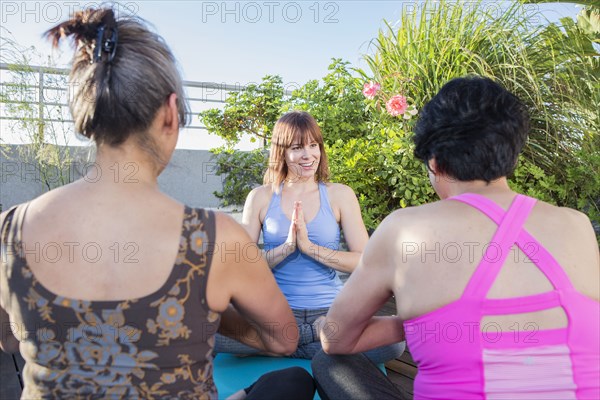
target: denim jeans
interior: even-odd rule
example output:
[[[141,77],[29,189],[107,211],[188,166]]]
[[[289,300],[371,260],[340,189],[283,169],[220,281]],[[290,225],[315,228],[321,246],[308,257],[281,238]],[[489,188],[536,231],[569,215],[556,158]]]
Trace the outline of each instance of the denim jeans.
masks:
[[[292,310],[296,319],[299,333],[298,344],[298,349],[289,357],[294,358],[312,359],[322,348],[318,335],[313,325],[316,319],[327,314],[329,308],[322,308],[318,309],[296,309]],[[260,353],[261,351],[241,343],[233,339],[217,334],[216,336],[215,353],[226,353],[250,355]],[[370,350],[364,353],[372,362],[379,364],[399,357],[404,352],[405,346],[405,342],[398,343]]]

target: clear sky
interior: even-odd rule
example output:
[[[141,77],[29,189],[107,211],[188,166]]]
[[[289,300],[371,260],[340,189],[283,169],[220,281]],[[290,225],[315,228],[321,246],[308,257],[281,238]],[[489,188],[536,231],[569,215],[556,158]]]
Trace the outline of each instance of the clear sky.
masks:
[[[397,21],[403,8],[418,11],[421,1],[168,1],[120,1],[120,12],[140,16],[150,22],[171,47],[180,63],[186,80],[236,84],[258,82],[267,74],[280,75],[289,89],[301,86],[309,80],[323,78],[332,57],[341,58],[351,62],[353,66],[364,67],[361,56],[369,51],[369,42],[375,38],[385,19],[392,23]],[[1,25],[12,34],[16,41],[23,47],[35,46],[44,61],[51,53],[59,65],[66,66],[72,54],[68,46],[62,46],[62,54],[50,51],[49,44],[41,40],[42,32],[67,18],[70,12],[101,3],[70,1],[1,1]],[[541,9],[546,17],[553,21],[565,16],[574,17],[579,10],[573,4],[527,5],[526,12],[534,13]],[[199,130],[182,132],[179,148],[210,148],[218,143],[216,139]],[[490,2],[485,3],[493,11],[508,2]],[[208,102],[207,107],[215,105]]]

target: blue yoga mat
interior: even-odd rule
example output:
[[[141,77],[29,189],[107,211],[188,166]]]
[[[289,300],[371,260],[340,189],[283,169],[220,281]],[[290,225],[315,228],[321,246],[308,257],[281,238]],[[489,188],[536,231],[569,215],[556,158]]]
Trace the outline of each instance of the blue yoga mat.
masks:
[[[256,356],[240,357],[230,354],[221,353],[216,356],[214,360],[214,380],[218,390],[219,399],[224,399],[241,389],[248,387],[265,373],[294,366],[302,367],[312,374],[311,364],[311,360],[280,357],[268,357]],[[385,366],[382,364],[378,366],[385,372]],[[321,399],[316,392],[314,399]]]
[[[268,357],[256,356],[240,357],[230,354],[218,354],[214,360],[214,380],[218,390],[219,399],[224,399],[243,388],[248,387],[264,374],[271,371],[297,366],[304,368],[312,374],[311,365],[310,367],[311,360],[280,357]],[[316,394],[315,399],[320,398]]]

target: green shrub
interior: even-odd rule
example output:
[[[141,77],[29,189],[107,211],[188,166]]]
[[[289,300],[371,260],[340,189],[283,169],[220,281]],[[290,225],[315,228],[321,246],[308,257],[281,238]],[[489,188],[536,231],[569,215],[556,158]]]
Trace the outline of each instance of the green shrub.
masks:
[[[222,192],[217,191],[213,192],[216,197],[220,199],[222,206],[239,206],[244,204],[246,197],[251,190],[262,182],[262,178],[267,165],[267,153],[262,149],[246,152],[224,147],[212,149],[213,159],[216,163],[216,167],[215,174],[224,176]]]
[[[438,198],[429,183],[424,166],[413,157],[410,137],[414,120],[412,116],[450,79],[468,74],[487,76],[498,81],[518,96],[527,104],[532,120],[531,136],[510,184],[514,189],[557,205],[572,207],[586,212],[599,227],[600,185],[600,140],[597,133],[600,128],[600,59],[591,38],[581,31],[572,20],[566,19],[557,24],[534,25],[533,16],[516,4],[505,9],[493,8],[497,15],[489,14],[483,2],[469,4],[427,1],[418,13],[409,13],[407,8],[400,17],[400,29],[388,25],[373,42],[373,54],[365,56],[369,70],[352,70],[347,62],[334,58],[324,79],[310,81],[289,98],[284,95],[280,77],[266,77],[261,85],[251,87],[228,100],[223,111],[214,110],[203,113],[204,121],[211,131],[234,143],[244,134],[254,135],[267,148],[274,123],[283,112],[292,109],[302,109],[312,114],[321,126],[329,157],[333,181],[349,185],[357,194],[367,227],[372,230],[394,209],[422,204]],[[258,152],[243,156],[228,150],[218,152],[224,159],[220,172],[229,173],[221,198],[224,204],[242,204],[248,191],[263,179],[258,170],[266,161],[266,153]],[[386,111],[386,102],[394,95],[405,96],[410,112],[394,117]],[[371,99],[366,99],[361,90],[368,80],[381,84],[381,90]]]

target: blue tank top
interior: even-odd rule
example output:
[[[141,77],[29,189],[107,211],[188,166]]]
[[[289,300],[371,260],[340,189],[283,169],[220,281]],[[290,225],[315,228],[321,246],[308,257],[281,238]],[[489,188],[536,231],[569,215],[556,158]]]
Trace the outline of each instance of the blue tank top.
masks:
[[[277,282],[292,309],[306,309],[329,308],[342,287],[342,283],[335,270],[296,250],[275,267],[272,271]],[[340,229],[330,205],[325,184],[319,182],[320,206],[317,216],[307,223],[308,236],[311,242],[330,249],[331,253],[323,256],[335,257],[335,251],[339,249]],[[265,250],[273,249],[285,242],[291,222],[281,209],[281,189],[279,194],[273,193],[263,224],[263,237]]]

